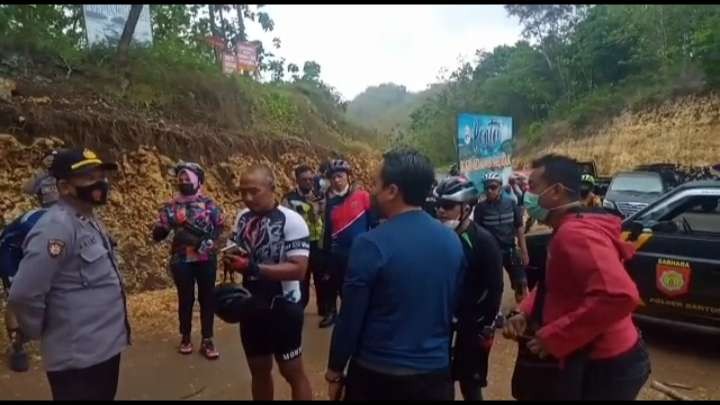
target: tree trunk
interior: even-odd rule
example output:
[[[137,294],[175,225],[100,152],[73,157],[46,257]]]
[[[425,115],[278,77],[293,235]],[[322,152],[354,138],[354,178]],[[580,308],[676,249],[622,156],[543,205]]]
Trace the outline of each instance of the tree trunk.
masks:
[[[236,4],[235,7],[236,7],[238,22],[238,28],[239,38],[238,36],[239,41],[247,41],[245,30],[243,11],[243,5],[239,4]]]
[[[218,32],[215,19],[215,6],[212,4],[208,4],[209,14],[209,18],[212,36],[217,36]],[[221,52],[217,48],[213,47],[214,54],[216,59],[216,63],[220,66],[222,66]]]
[[[130,10],[129,15],[119,42],[117,50],[117,60],[119,64],[123,65],[127,63],[129,46],[133,37],[138,20],[143,7],[143,5],[132,4]]]

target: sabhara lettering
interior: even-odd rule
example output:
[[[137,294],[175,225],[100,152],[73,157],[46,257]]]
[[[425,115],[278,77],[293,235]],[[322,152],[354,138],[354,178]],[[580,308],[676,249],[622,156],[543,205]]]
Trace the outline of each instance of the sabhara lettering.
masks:
[[[658,260],[658,264],[663,265],[677,267],[688,268],[691,266],[688,262],[670,259],[662,259],[662,258]]]

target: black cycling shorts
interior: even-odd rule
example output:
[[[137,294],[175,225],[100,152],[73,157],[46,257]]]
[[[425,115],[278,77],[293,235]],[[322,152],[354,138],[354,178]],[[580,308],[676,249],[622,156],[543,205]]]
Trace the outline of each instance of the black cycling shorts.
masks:
[[[240,322],[240,331],[243,348],[248,358],[273,355],[278,362],[292,360],[301,356],[302,352],[302,334],[304,314],[304,310],[300,303],[292,303],[282,299],[276,299],[272,309],[268,310],[259,310],[250,315],[244,320]]]

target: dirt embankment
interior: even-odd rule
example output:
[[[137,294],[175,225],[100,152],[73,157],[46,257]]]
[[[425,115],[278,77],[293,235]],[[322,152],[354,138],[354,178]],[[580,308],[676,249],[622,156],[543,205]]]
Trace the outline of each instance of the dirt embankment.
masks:
[[[581,160],[596,159],[601,173],[611,174],[620,170],[630,169],[638,165],[664,162],[695,166],[706,166],[720,163],[720,95],[712,95],[682,97],[638,112],[626,111],[603,126],[577,138],[555,142],[547,146],[521,153],[515,159],[520,166],[529,163],[534,157],[550,152],[568,155]]]
[[[293,186],[293,169],[301,163],[317,168],[322,160],[337,156],[340,152],[296,138],[281,139],[247,135],[187,122],[166,122],[163,118],[122,107],[93,94],[76,94],[66,89],[39,86],[19,80],[10,98],[0,99],[0,213],[7,222],[33,206],[34,200],[21,193],[21,185],[36,170],[43,156],[53,148],[65,146],[90,147],[120,163],[120,171],[114,179],[110,202],[101,214],[117,242],[128,288],[132,291],[155,289],[171,285],[166,273],[168,244],[153,244],[150,238],[150,231],[159,208],[173,193],[168,169],[179,159],[197,161],[205,166],[207,174],[206,193],[217,200],[225,213],[228,223],[232,222],[241,203],[236,188],[243,170],[254,164],[267,164],[273,168],[278,180],[278,195],[287,191]],[[354,167],[356,178],[367,186],[371,185],[371,174],[378,157],[373,151],[344,153]]]

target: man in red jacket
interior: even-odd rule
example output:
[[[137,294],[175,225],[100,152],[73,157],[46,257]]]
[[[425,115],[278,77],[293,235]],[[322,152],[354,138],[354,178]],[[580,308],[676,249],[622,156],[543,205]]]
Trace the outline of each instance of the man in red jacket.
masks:
[[[650,365],[648,355],[639,333],[630,316],[640,302],[638,290],[622,264],[634,254],[633,246],[620,240],[620,219],[599,209],[582,208],[579,203],[581,172],[577,162],[569,158],[556,155],[547,155],[533,162],[529,183],[530,188],[525,197],[525,205],[531,217],[553,228],[554,234],[548,249],[545,277],[545,298],[541,325],[528,343],[528,349],[542,357],[549,355],[562,362],[584,348],[590,357],[581,370],[583,378],[571,377],[582,386],[569,388],[581,396],[581,400],[633,400],[649,377]],[[527,323],[532,310],[537,288],[520,305],[520,312],[509,319],[504,332],[505,336],[516,339],[526,335]]]

